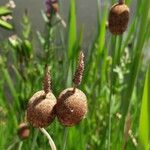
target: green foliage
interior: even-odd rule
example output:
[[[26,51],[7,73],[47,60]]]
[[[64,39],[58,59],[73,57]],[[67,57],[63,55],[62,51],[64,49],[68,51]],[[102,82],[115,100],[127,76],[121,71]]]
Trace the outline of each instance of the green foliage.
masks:
[[[77,33],[76,29],[77,31],[76,26],[76,11],[75,11],[76,9],[75,0],[71,0],[70,3],[69,19],[69,22],[68,27],[69,25],[68,29],[69,27],[68,34],[68,57],[71,59],[73,59],[73,56],[76,54],[74,54],[76,50],[75,49],[76,40],[77,36],[76,33],[77,35],[76,31]]]
[[[1,18],[8,15],[11,15],[12,11],[13,10],[11,10],[5,6],[0,6],[0,27],[1,27],[8,30],[12,30],[13,28],[13,26],[9,23]]]
[[[85,119],[77,126],[70,128],[62,127],[56,120],[46,129],[50,134],[54,140],[58,149],[79,150],[92,150],[105,149],[118,150],[122,149],[125,140],[125,148],[131,150],[137,149],[144,150],[148,150],[149,138],[149,99],[149,72],[148,70],[144,85],[144,75],[146,71],[145,66],[144,53],[145,45],[148,45],[150,37],[150,28],[149,30],[150,20],[149,12],[150,0],[142,0],[135,8],[134,16],[130,19],[130,23],[126,32],[120,36],[114,36],[110,34],[106,25],[109,9],[106,1],[103,8],[100,0],[98,0],[97,15],[97,23],[95,27],[95,37],[90,43],[86,43],[87,47],[85,51],[85,70],[82,83],[79,88],[86,93],[88,100],[88,113]],[[46,150],[50,148],[47,140],[38,129],[30,128],[31,132],[30,136],[27,140],[21,141],[17,136],[17,128],[18,124],[26,120],[25,117],[27,104],[30,97],[37,91],[42,89],[42,86],[45,64],[49,65],[51,69],[52,83],[52,90],[57,97],[64,88],[72,86],[72,80],[77,61],[78,52],[82,49],[82,45],[84,33],[84,25],[78,33],[76,18],[76,0],[70,0],[69,16],[66,30],[63,28],[60,21],[54,14],[50,20],[42,10],[43,19],[45,23],[45,30],[42,32],[37,31],[38,43],[39,48],[35,45],[34,41],[37,37],[33,37],[30,20],[26,11],[23,16],[22,24],[22,31],[20,35],[13,35],[6,41],[0,42],[0,48],[2,51],[0,57],[0,135],[6,135],[0,141],[0,149],[6,149],[11,146],[15,149],[33,150],[37,149],[42,150]],[[126,126],[125,117],[130,113],[131,115],[131,122],[130,131],[127,140],[124,134],[124,126]],[[1,14],[8,13],[12,13],[7,10],[1,9]],[[131,0],[126,1],[131,9]],[[146,55],[149,52],[145,50]]]
[[[150,66],[149,69],[147,71],[145,79],[144,89],[143,94],[141,107],[141,111],[139,125],[139,136],[141,147],[142,149],[142,146],[144,150],[149,150],[150,146],[149,143],[150,145],[150,108],[149,110],[150,102]]]
[[[0,6],[0,16],[11,14],[12,12],[10,9],[4,6]]]

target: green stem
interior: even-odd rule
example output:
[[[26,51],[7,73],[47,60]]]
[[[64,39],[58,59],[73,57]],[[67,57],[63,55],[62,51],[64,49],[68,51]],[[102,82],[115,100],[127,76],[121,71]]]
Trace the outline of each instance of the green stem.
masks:
[[[17,138],[7,149],[7,150],[11,150],[20,140]]]
[[[108,150],[110,150],[111,144],[111,116],[112,118],[111,112],[112,98],[112,85],[110,80],[110,90],[109,103],[109,123],[108,136]]]
[[[34,150],[35,148],[36,142],[39,132],[39,130],[37,130],[34,137],[32,144],[31,150]]]
[[[61,150],[65,150],[66,148],[67,139],[68,135],[68,128],[65,127],[64,132],[63,145],[63,149]]]
[[[54,142],[48,132],[43,128],[39,128],[42,133],[46,136],[49,141],[49,144],[52,150],[57,150]]]
[[[23,142],[22,140],[19,144],[18,150],[21,150],[22,148]]]

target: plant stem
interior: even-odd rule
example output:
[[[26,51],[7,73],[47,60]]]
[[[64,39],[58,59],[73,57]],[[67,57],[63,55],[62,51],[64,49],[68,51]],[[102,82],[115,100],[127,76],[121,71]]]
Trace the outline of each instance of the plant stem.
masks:
[[[39,128],[42,133],[46,136],[49,141],[50,146],[52,150],[57,150],[54,142],[48,132],[43,128]]]
[[[56,16],[61,22],[65,29],[67,26],[65,22],[59,14],[60,13],[56,13]]]
[[[64,132],[63,145],[63,149],[61,150],[65,150],[66,149],[66,145],[68,134],[68,128],[65,127]]]
[[[22,148],[23,142],[22,140],[19,144],[18,150],[21,150]]]
[[[7,150],[11,150],[20,140],[17,138],[7,149]]]
[[[109,129],[108,130],[110,130],[108,131],[108,150],[110,150],[110,147],[112,147],[110,146],[111,145],[111,104],[112,104],[112,86],[110,82],[110,96],[109,96]],[[111,81],[110,81],[111,82]]]
[[[37,130],[34,137],[32,144],[31,150],[34,150],[35,148],[36,142],[39,132],[39,130]]]
[[[119,0],[118,3],[120,4],[124,4],[125,2],[125,0]]]

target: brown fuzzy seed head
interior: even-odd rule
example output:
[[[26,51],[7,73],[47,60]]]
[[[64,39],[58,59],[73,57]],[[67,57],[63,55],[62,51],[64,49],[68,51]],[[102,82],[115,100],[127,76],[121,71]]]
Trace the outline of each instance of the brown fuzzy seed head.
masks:
[[[18,128],[18,131],[17,131],[19,138],[23,140],[28,138],[30,134],[30,131],[29,127],[27,123],[21,123]]]
[[[112,6],[109,13],[109,20],[108,18],[109,25],[109,29],[111,33],[115,35],[119,35],[123,33],[127,28],[127,27],[129,20],[129,9],[127,5],[123,4],[116,4]]]
[[[51,90],[51,79],[49,67],[50,66],[46,65],[45,70],[45,72],[43,84],[44,90],[46,94],[50,92]]]
[[[38,127],[36,128],[42,127],[46,127],[54,120],[55,116],[54,107],[56,103],[56,99],[54,95],[50,92],[46,94],[45,94],[44,90],[40,91],[39,91],[34,94],[29,101],[27,109],[27,119],[30,124],[34,127]]]
[[[87,99],[85,94],[80,90],[76,88],[74,92],[73,88],[68,88],[61,92],[61,93],[58,98],[58,101],[56,107],[56,113],[59,121],[62,125],[67,126],[72,126],[78,124],[85,116],[87,112]]]
[[[78,65],[73,79],[73,83],[74,83],[76,87],[79,86],[82,80],[84,68],[84,54],[81,50],[78,60]]]

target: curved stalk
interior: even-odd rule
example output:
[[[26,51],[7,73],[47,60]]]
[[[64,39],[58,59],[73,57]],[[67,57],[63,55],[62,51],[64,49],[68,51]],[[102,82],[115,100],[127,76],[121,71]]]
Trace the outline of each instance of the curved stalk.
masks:
[[[57,150],[54,142],[48,132],[43,128],[39,128],[42,133],[46,136],[49,141],[49,143],[51,147],[52,150]]]

